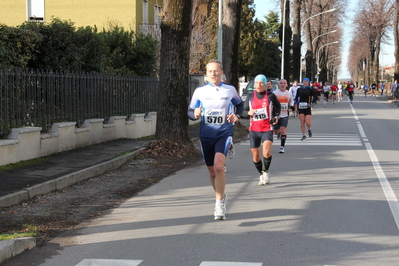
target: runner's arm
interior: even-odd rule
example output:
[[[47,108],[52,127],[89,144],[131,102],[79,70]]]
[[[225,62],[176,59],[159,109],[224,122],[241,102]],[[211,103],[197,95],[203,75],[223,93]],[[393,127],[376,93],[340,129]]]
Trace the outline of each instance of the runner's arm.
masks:
[[[274,115],[277,117],[279,117],[281,110],[281,105],[277,98],[275,94],[271,94],[270,97],[270,98],[272,101],[274,108]]]

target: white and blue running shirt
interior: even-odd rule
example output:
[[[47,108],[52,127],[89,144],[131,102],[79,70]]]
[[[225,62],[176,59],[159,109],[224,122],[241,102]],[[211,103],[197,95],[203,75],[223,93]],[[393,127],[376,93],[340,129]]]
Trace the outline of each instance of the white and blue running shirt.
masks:
[[[241,103],[241,99],[236,90],[233,86],[221,82],[219,86],[214,86],[213,84],[209,83],[197,88],[194,93],[190,103],[189,108],[195,109],[202,106],[201,122],[200,129],[200,138],[213,139],[225,136],[232,136],[234,131],[233,123],[227,122],[227,115],[232,114],[235,112],[234,106]]]

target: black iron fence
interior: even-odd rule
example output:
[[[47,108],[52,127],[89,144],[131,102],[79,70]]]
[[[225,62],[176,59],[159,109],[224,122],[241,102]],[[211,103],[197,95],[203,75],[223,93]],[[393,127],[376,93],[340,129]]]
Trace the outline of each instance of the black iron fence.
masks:
[[[57,122],[74,121],[79,127],[86,119],[95,118],[105,118],[105,124],[111,116],[125,116],[128,120],[131,114],[157,111],[158,79],[154,77],[143,77],[112,75],[95,73],[76,73],[65,71],[6,69],[1,69],[0,74],[0,138],[4,139],[10,133],[12,128],[28,126],[41,127],[43,132],[51,128],[52,124]],[[198,81],[190,81],[190,87],[189,91],[191,96],[194,87],[198,87]]]

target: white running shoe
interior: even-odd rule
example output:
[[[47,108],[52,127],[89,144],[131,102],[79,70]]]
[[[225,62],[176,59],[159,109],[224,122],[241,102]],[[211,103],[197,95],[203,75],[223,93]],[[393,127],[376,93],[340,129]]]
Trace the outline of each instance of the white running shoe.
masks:
[[[224,172],[226,173],[227,172],[227,168],[225,164],[224,166]]]
[[[270,183],[270,179],[269,174],[266,170],[266,172],[263,172],[263,173],[265,184],[269,184]]]
[[[225,215],[226,213],[226,209],[225,204],[218,204],[220,205],[215,205],[214,218],[216,220],[222,220],[226,219]]]
[[[268,172],[262,171],[262,175],[261,173],[260,178],[259,185],[262,186],[270,183],[270,178]]]
[[[260,175],[259,180],[259,184],[258,182],[259,186],[262,186],[266,184],[266,183],[264,179],[264,177],[263,172],[264,174],[263,170],[262,173]]]
[[[282,145],[279,150],[279,153],[284,153],[285,151],[284,147]]]
[[[235,155],[235,152],[234,147],[232,142],[228,151],[228,157],[229,159],[233,159]]]

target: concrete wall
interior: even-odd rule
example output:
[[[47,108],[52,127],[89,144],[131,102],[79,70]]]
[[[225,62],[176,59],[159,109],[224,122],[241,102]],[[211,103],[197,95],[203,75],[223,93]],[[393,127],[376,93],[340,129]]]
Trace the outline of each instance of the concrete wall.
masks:
[[[143,114],[134,114],[127,122],[126,117],[122,116],[111,117],[108,124],[104,124],[104,119],[89,119],[84,122],[84,127],[80,128],[76,128],[76,122],[69,122],[55,123],[49,133],[41,133],[41,127],[28,127],[11,129],[13,130],[6,140],[0,140],[0,166],[33,159],[61,152],[79,148],[103,142],[121,138],[139,138],[154,135],[156,130],[156,112],[151,112],[146,116]]]

